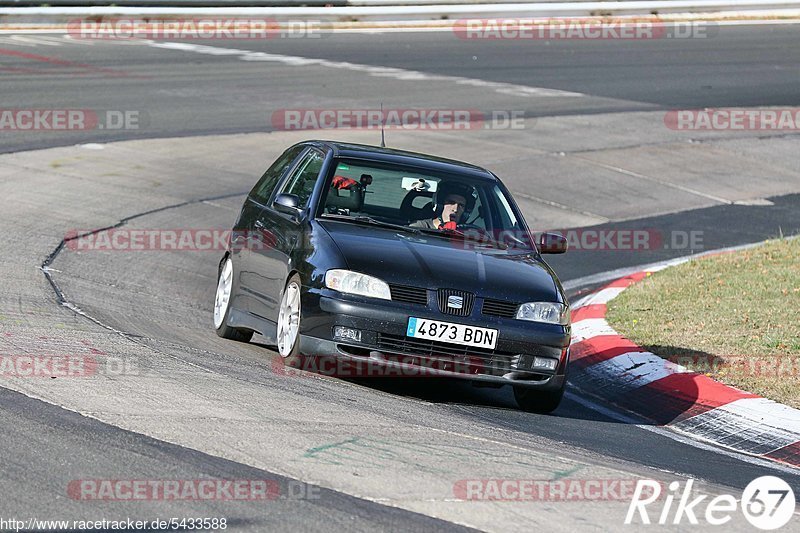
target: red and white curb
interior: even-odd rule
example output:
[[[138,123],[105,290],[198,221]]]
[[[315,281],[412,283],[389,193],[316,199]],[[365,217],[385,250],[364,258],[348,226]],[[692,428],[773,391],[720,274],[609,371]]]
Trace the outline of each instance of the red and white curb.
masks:
[[[664,425],[702,440],[740,452],[773,460],[800,467],[800,410],[758,396],[718,382],[702,374],[692,372],[643,349],[616,332],[606,321],[607,303],[631,285],[647,277],[652,273],[682,261],[674,261],[622,277],[578,301],[573,307],[572,317],[571,382],[582,390],[660,425]]]

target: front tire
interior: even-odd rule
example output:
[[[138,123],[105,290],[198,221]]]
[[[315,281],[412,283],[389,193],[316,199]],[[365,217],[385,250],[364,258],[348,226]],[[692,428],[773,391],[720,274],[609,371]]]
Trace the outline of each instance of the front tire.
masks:
[[[546,414],[556,410],[562,400],[566,386],[566,378],[559,389],[553,391],[543,390],[538,390],[533,388],[513,386],[514,396],[519,408],[527,412]]]
[[[284,365],[296,368],[302,367],[302,356],[300,352],[300,343],[301,297],[301,279],[296,273],[288,280],[281,299],[277,327],[277,343],[278,351],[282,358]]]
[[[226,257],[219,270],[218,277],[218,283],[214,305],[214,325],[218,336],[227,339],[242,342],[249,342],[253,335],[253,331],[234,328],[228,326],[228,322],[230,311],[230,302],[233,296],[234,276],[233,263],[230,257]]]

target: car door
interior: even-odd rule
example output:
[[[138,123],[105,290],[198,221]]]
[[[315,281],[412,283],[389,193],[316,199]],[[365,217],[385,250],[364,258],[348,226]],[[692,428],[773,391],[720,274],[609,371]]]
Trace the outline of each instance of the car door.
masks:
[[[258,280],[259,272],[253,267],[252,250],[269,244],[272,235],[261,231],[255,226],[260,214],[273,198],[276,188],[290,171],[306,149],[305,145],[298,145],[289,148],[267,169],[248,195],[233,230],[231,238],[231,256],[234,263],[234,271],[238,277],[239,289],[236,306],[240,310],[252,312],[259,307],[253,291],[259,284]]]
[[[269,231],[273,237],[271,245],[251,249],[252,270],[259,272],[255,289],[258,308],[250,311],[273,322],[277,322],[279,302],[290,269],[289,258],[296,247],[304,243],[305,214],[315,186],[324,166],[325,155],[320,149],[310,148],[300,158],[291,171],[278,188],[269,205],[262,210],[254,224],[256,231]],[[292,194],[298,196],[300,200],[299,205],[304,212],[304,216],[295,216],[275,210],[274,199],[279,194]]]

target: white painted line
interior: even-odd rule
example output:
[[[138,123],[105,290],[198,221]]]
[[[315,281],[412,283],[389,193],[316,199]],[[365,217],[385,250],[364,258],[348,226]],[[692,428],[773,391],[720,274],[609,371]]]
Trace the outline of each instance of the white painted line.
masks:
[[[690,260],[687,258],[680,258],[668,261],[663,263],[649,267],[642,271],[652,273],[658,272],[662,270],[688,262]]]
[[[71,35],[63,34],[61,37],[63,41],[61,42],[67,42],[73,44],[83,45],[94,46],[94,41],[90,39],[77,39]]]
[[[597,224],[609,222],[607,217],[594,213],[573,207],[526,193],[516,191],[512,191],[514,197],[521,197],[532,201],[537,202],[553,207],[573,213],[577,213],[597,220]]]
[[[13,45],[16,46],[35,47],[38,45],[29,43],[22,42],[12,37],[17,37],[14,35],[7,37],[0,37],[0,43]]]
[[[466,86],[489,89],[498,93],[526,97],[584,97],[584,94],[553,89],[536,87],[454,76],[430,74],[418,71],[329,60],[252,51],[248,50],[210,46],[179,42],[158,42],[150,40],[141,40],[140,42],[156,48],[184,51],[217,56],[238,56],[239,60],[258,62],[276,62],[291,66],[317,66],[361,72],[371,76],[392,78],[403,81],[441,81]]]
[[[665,180],[650,176],[612,165],[606,164],[587,157],[574,154],[570,154],[569,156],[610,171],[658,184],[668,188],[670,188],[694,195],[723,204],[732,204],[732,201],[724,198],[713,195],[688,187]]]
[[[219,204],[208,200],[205,200],[201,202],[201,203],[225,210],[234,211],[238,212],[240,209],[237,207],[228,206]]]
[[[51,46],[59,46],[63,43],[59,41],[53,43],[52,38],[39,36],[33,37],[29,36],[17,35],[12,35],[8,39],[21,43],[26,43],[30,44],[34,47],[38,45]]]
[[[774,204],[773,202],[764,198],[757,198],[755,199],[751,199],[739,200],[732,202],[736,205],[751,206],[773,206]]]

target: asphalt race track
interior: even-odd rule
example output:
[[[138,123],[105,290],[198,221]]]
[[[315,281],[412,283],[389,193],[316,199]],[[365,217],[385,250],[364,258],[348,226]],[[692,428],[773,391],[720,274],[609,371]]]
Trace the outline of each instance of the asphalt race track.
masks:
[[[270,114],[277,109],[334,106],[338,108],[377,107],[382,100],[388,108],[421,107],[522,111],[528,117],[667,109],[742,106],[790,106],[797,103],[796,30],[796,25],[710,27],[707,39],[631,41],[508,41],[459,39],[450,33],[320,34],[315,38],[193,41],[189,43],[408,70],[582,93],[585,98],[511,98],[493,91],[473,91],[451,83],[423,83],[410,77],[402,84],[396,78],[337,68],[325,70],[299,64],[295,69],[258,61],[233,61],[231,55],[192,55],[132,44],[128,41],[66,39],[56,35],[0,35],[4,107],[69,105],[73,108],[104,110],[136,110],[153,119],[138,131],[51,135],[18,133],[3,137],[2,152],[98,139],[195,135],[271,131]],[[52,75],[57,81],[58,90],[52,90]]]
[[[582,391],[572,389],[557,412],[545,417],[517,411],[511,392],[427,379],[338,379],[283,370],[272,346],[223,341],[212,331],[211,316],[219,251],[84,251],[60,245],[68,232],[115,226],[131,229],[228,229],[256,178],[287,145],[305,138],[324,137],[378,144],[377,130],[285,131],[275,119],[284,110],[335,109],[461,109],[513,113],[520,119],[512,129],[480,124],[468,130],[386,130],[388,145],[472,161],[493,170],[508,184],[533,228],[647,231],[652,244],[643,249],[578,249],[550,261],[573,297],[597,285],[607,271],[800,232],[800,175],[798,131],[675,131],[664,124],[669,110],[711,107],[800,107],[800,32],[795,25],[721,26],[707,39],[636,41],[463,41],[446,32],[341,34],[291,41],[80,42],[57,34],[0,35],[0,83],[3,109],[77,109],[135,113],[136,126],[73,131],[0,131],[0,350],[7,355],[63,355],[101,362],[93,376],[50,379],[0,376],[0,426],[3,430],[0,518],[78,520],[225,517],[231,530],[354,531],[508,530],[607,531],[622,527],[630,498],[566,501],[491,501],[462,499],[458,488],[471,479],[537,480],[542,482],[653,479],[666,483],[693,478],[703,494],[736,494],[756,477],[776,474],[800,492],[800,471],[716,448],[620,414]],[[70,488],[82,480],[193,480],[202,479],[263,480],[278,489],[278,497],[264,501],[86,500]],[[725,529],[750,532],[751,526],[738,514]]]

